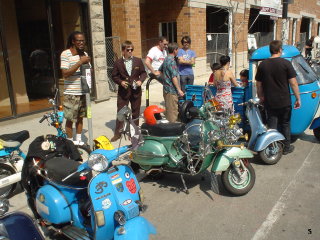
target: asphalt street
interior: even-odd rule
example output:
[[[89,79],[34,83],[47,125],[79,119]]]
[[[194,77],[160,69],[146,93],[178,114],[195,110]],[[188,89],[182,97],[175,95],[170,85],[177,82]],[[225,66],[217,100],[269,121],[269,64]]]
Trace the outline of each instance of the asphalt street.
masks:
[[[152,180],[148,178],[143,178],[140,183],[144,193],[144,203],[149,207],[142,215],[154,224],[158,233],[150,239],[200,240],[219,239],[223,240],[238,239],[320,239],[320,205],[319,201],[320,195],[320,146],[310,130],[306,130],[294,144],[295,148],[294,152],[281,158],[277,165],[266,166],[256,156],[252,162],[256,175],[255,187],[246,195],[239,197],[231,196],[220,186],[220,194],[213,193],[210,187],[209,171],[202,176],[184,177],[191,194],[186,194],[182,189],[182,183],[179,175],[169,174],[158,180]],[[43,113],[4,122],[0,122],[1,133],[8,133],[26,129],[30,131],[31,137],[23,144],[22,149],[27,152],[29,143],[37,136],[49,133],[55,133],[55,129],[44,123],[38,123]],[[92,105],[93,126],[93,136],[105,135],[111,138],[113,129],[115,125],[116,103],[116,98],[112,97],[109,101],[98,103]],[[12,206],[11,210],[19,210],[30,213],[27,207],[25,196],[21,189],[17,189],[16,194],[9,200]],[[162,97],[161,84],[155,83],[150,86],[150,104],[159,104],[163,102]],[[206,76],[197,80],[195,84],[201,84],[208,78]],[[84,132],[87,137],[88,132]],[[115,145],[119,145],[119,140]]]

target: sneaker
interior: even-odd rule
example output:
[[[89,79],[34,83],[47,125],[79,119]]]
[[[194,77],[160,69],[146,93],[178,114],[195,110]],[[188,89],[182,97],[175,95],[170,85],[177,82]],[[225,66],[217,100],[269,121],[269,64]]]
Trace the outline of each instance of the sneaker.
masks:
[[[120,139],[121,135],[114,135],[111,139],[111,140],[109,141],[114,142]]]
[[[76,145],[80,145],[80,146],[84,145],[84,142],[81,140],[75,140],[72,142]]]
[[[283,153],[283,155],[286,155],[293,152],[295,147],[292,145],[291,144],[288,148],[284,148]]]

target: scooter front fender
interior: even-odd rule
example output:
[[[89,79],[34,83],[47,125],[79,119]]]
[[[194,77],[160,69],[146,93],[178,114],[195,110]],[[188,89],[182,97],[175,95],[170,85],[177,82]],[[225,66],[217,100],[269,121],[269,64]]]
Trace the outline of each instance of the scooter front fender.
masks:
[[[312,121],[312,122],[309,128],[310,129],[315,129],[319,127],[320,127],[320,117],[316,118]]]
[[[150,234],[156,234],[156,230],[155,228],[148,220],[141,216],[134,218],[130,220],[123,226],[125,230],[124,234],[119,234],[119,229],[122,226],[118,226],[115,230],[114,235],[114,240],[148,240]]]
[[[237,158],[253,158],[253,155],[251,151],[245,148],[243,149],[236,147],[235,147],[230,148],[230,149],[222,151],[217,155],[215,160],[212,166],[211,171],[211,172],[226,171],[232,162]]]
[[[254,147],[252,150],[256,152],[259,152],[263,150],[270,144],[274,142],[284,140],[285,138],[281,133],[274,129],[269,129],[268,131],[258,136],[258,138]]]

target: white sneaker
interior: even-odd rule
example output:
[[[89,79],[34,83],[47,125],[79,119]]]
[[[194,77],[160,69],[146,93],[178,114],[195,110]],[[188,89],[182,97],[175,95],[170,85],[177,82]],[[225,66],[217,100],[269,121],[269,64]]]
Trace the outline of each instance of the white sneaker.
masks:
[[[72,142],[76,145],[80,145],[80,146],[84,145],[84,142],[80,140],[75,140]]]

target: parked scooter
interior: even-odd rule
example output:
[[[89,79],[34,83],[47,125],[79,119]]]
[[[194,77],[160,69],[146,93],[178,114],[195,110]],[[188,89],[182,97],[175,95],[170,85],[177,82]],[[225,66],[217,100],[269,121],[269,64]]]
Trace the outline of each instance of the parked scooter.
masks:
[[[283,148],[281,141],[285,139],[281,133],[275,129],[269,129],[263,124],[260,112],[258,107],[260,102],[259,98],[249,99],[248,102],[246,102],[238,105],[246,105],[246,115],[249,121],[250,126],[251,130],[251,136],[247,148],[258,153],[263,162],[270,165],[275,164],[280,160],[282,156]]]
[[[211,165],[211,185],[213,191],[218,192],[217,172],[222,172],[222,182],[227,190],[234,195],[243,195],[249,192],[254,185],[255,179],[255,172],[248,159],[253,157],[253,154],[242,145],[229,144],[233,141],[227,133],[232,127],[233,123],[230,118],[230,122],[222,128],[217,127],[210,117],[206,120],[198,119],[194,119],[186,125],[182,123],[166,123],[158,117],[165,110],[153,105],[146,108],[144,114],[146,123],[142,124],[141,130],[137,127],[131,119],[131,111],[128,107],[124,107],[120,112],[126,112],[126,119],[117,119],[124,122],[124,128],[130,126],[131,132],[131,136],[144,142],[137,149],[133,151],[132,162],[137,164],[148,173],[155,171],[176,173],[181,175],[181,179],[186,193],[189,193],[183,177],[183,175],[195,175],[205,172]],[[212,102],[207,102],[200,110],[200,115],[215,113],[209,108],[213,107]]]
[[[62,106],[57,107],[57,99],[59,90],[57,88],[56,90],[54,98],[55,99],[49,99],[49,103],[53,106],[53,111],[50,113],[46,113],[39,121],[39,123],[41,123],[45,120],[47,120],[49,124],[50,125],[56,128],[58,137],[67,138],[66,132],[64,130],[62,126],[64,119],[64,113],[62,109]],[[88,159],[89,155],[91,152],[90,148],[88,145],[82,144],[84,145],[76,145],[83,160]]]
[[[120,155],[128,152],[131,146],[125,146],[118,149],[108,150],[99,149],[92,152],[88,160],[80,165],[79,162],[67,158],[63,156],[57,156],[47,159],[32,158],[30,179],[24,185],[25,189],[28,194],[28,204],[43,227],[64,235],[71,239],[94,239],[98,240],[119,239],[136,239],[143,240],[148,239],[149,234],[154,234],[157,232],[151,223],[140,215],[140,211],[144,209],[140,196],[140,186],[131,168],[127,165],[122,165],[118,158]],[[39,143],[42,147],[47,142]],[[29,153],[27,159],[29,162]]]
[[[45,240],[40,232],[36,223],[30,216],[22,212],[13,212],[7,213],[9,209],[9,201],[6,199],[0,199],[0,239],[7,240],[19,240],[24,239],[41,240]]]
[[[13,193],[16,188],[17,184],[21,179],[21,172],[24,160],[27,156],[21,151],[20,147],[24,141],[30,137],[29,133],[26,129],[22,131],[16,133],[0,135],[0,198],[8,198]]]

